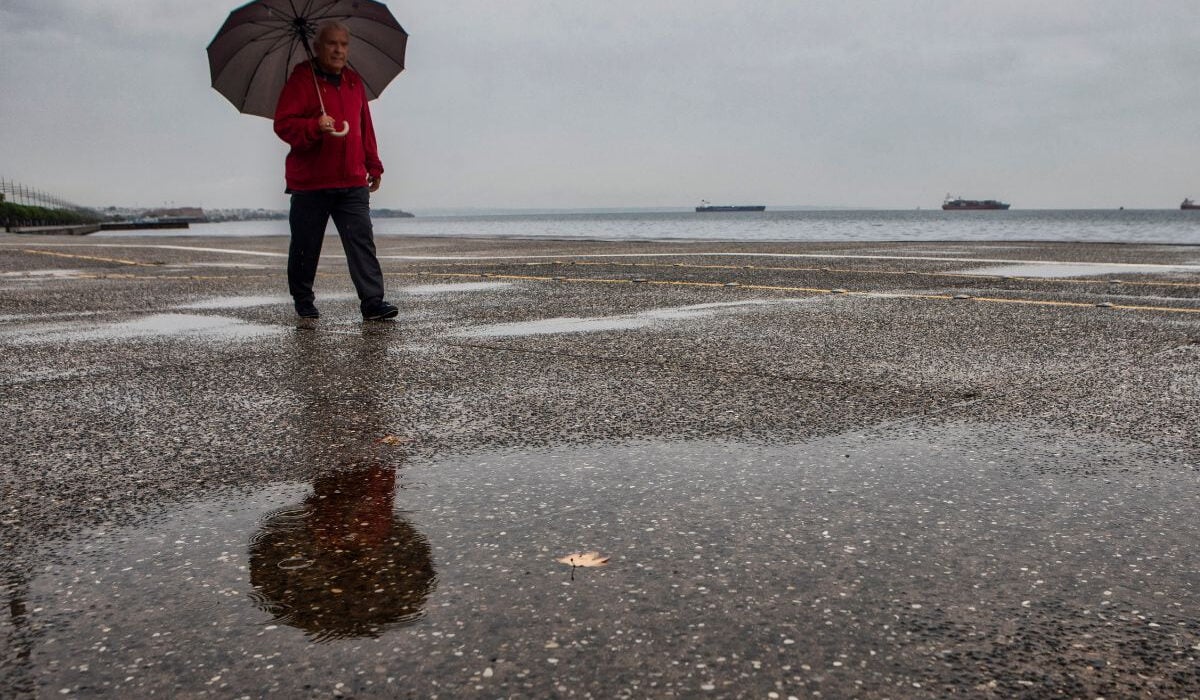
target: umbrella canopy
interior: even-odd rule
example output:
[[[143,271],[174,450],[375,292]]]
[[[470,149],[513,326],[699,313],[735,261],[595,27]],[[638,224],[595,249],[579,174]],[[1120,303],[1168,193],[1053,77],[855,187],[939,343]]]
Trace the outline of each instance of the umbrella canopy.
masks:
[[[278,621],[305,631],[316,641],[362,637],[377,637],[387,629],[410,624],[424,615],[427,599],[438,585],[429,541],[404,517],[394,510],[395,469],[376,464],[366,468],[327,474],[316,479],[313,493],[303,503],[277,510],[266,517],[260,530],[252,536],[249,548],[249,572],[253,601]]]
[[[368,99],[375,99],[403,68],[408,35],[384,4],[370,0],[255,0],[233,11],[207,48],[213,87],[233,103],[239,112],[272,118],[279,95],[294,66],[311,57],[309,44],[322,22],[339,21],[347,27],[351,36],[351,59],[347,65],[361,76]]]

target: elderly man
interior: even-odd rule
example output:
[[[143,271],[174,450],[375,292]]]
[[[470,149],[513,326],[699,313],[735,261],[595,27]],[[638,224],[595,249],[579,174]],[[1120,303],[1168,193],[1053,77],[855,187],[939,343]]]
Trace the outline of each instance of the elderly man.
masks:
[[[357,291],[364,320],[375,321],[396,318],[399,309],[384,300],[384,277],[376,254],[369,208],[369,193],[379,190],[383,170],[362,78],[347,66],[350,41],[349,29],[338,22],[323,24],[314,41],[315,60],[296,65],[279,98],[274,118],[275,133],[292,148],[286,158],[286,190],[291,196],[288,283],[298,317],[312,319],[319,318],[313,287],[327,223],[332,216],[346,254],[350,275]]]

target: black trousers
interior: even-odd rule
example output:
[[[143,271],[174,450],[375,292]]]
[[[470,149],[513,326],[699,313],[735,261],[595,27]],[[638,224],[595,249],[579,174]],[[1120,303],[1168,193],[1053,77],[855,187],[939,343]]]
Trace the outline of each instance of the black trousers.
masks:
[[[360,187],[297,192],[292,192],[289,221],[291,232],[287,273],[290,293],[296,302],[312,302],[315,298],[313,287],[328,220],[332,217],[344,249],[351,278],[364,311],[380,303],[384,296],[384,281],[373,238],[373,230],[369,210],[369,192],[367,186]]]

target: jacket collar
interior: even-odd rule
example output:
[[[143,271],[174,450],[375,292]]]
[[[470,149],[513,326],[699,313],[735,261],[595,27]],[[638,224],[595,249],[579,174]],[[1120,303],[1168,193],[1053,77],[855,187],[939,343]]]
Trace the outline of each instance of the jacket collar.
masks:
[[[303,61],[297,64],[293,69],[293,73],[300,71],[309,72],[315,69],[317,75],[332,84],[337,85],[338,77],[330,77],[331,75],[322,70],[316,60],[312,59],[311,61]],[[358,74],[350,68],[346,66],[340,74],[340,80],[349,85],[354,85],[359,78]]]

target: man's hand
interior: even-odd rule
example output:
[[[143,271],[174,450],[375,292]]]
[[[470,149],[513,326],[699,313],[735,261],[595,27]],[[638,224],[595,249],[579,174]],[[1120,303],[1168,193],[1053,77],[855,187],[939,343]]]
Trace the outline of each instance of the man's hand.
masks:
[[[374,176],[368,175],[367,181],[370,193],[376,192],[380,188],[382,176]]]
[[[334,119],[325,114],[318,118],[318,126],[320,131],[324,133],[331,133],[336,130]]]

